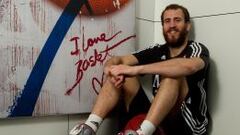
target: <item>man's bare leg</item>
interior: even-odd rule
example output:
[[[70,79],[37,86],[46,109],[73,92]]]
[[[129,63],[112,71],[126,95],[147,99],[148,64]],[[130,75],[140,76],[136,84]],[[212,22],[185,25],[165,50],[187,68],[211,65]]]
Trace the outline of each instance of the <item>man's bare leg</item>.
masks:
[[[127,110],[131,102],[135,96],[140,86],[140,85],[136,77],[132,77],[130,78],[126,78],[124,83],[122,87],[121,88],[117,88],[109,81],[111,80],[106,80],[106,81],[101,89],[94,106],[92,111],[85,123],[76,125],[70,132],[71,135],[95,135],[96,132],[102,121],[111,110],[117,105],[120,98],[120,96],[124,96],[124,100],[127,108]]]
[[[123,96],[127,108],[128,110],[129,105],[135,96],[140,86],[139,82],[136,77],[132,77],[130,78],[126,78],[125,83],[124,83],[122,88],[116,88],[108,79],[105,83],[100,91],[95,104],[93,108],[92,113],[97,115],[102,118],[105,118],[108,113],[116,106],[119,100],[120,96]]]
[[[151,125],[152,123],[154,127],[157,127],[170,112],[173,113],[180,108],[180,107],[182,103],[186,97],[188,92],[188,86],[185,78],[180,78],[176,79],[172,78],[164,78],[161,82],[160,88],[159,89],[152,103],[144,122]],[[153,130],[149,131],[146,132],[152,134]],[[144,126],[146,126],[142,122],[141,129],[143,125]],[[147,131],[142,131],[145,132]]]

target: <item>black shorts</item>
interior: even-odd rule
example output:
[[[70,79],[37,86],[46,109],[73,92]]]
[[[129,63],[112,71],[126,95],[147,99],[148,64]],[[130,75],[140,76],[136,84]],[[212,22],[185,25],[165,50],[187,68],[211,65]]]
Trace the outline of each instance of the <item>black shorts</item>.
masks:
[[[121,108],[120,117],[120,127],[123,128],[129,120],[135,116],[140,114],[147,113],[151,105],[151,104],[144,91],[142,87],[141,86],[137,94],[134,98],[130,105],[128,113],[124,104]],[[184,135],[191,135],[193,134],[191,130],[187,124],[186,123],[182,116],[181,111],[179,111],[173,116],[169,117],[169,116],[164,119],[164,120],[160,125],[160,127],[164,129],[165,133],[168,135],[175,135],[179,134]]]
[[[138,92],[134,98],[129,106],[129,110],[127,112],[124,102],[125,101],[121,101],[119,107],[120,105],[119,112],[120,112],[119,114],[120,130],[122,130],[129,120],[135,116],[139,114],[145,114],[147,113],[149,109],[151,104],[146,95],[142,87],[140,87]]]

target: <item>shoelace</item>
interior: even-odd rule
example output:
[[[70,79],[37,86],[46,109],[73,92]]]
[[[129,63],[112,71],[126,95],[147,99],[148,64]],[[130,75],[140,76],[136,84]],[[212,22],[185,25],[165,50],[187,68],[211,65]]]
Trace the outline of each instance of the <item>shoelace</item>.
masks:
[[[77,125],[70,131],[70,135],[76,135],[80,133],[80,132],[84,130],[83,128],[85,127],[82,125]]]
[[[134,133],[129,132],[126,134],[123,132],[121,132],[116,135],[137,135]],[[133,131],[132,130],[132,132],[133,132]]]

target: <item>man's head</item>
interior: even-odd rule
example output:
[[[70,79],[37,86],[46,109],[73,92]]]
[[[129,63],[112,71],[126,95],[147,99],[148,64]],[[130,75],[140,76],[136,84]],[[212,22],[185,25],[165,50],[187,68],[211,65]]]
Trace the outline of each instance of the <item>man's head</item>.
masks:
[[[179,47],[183,45],[188,38],[187,38],[191,27],[190,20],[190,16],[188,11],[185,7],[175,4],[170,4],[172,5],[168,5],[162,13],[161,18],[163,29],[163,34],[165,39],[167,43],[170,47]]]

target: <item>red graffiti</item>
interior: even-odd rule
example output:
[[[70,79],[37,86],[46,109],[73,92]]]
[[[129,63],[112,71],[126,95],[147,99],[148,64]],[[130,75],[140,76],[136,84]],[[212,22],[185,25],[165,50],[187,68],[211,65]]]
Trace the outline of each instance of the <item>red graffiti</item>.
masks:
[[[104,73],[103,73],[100,81],[98,78],[94,77],[92,79],[92,85],[93,89],[96,94],[99,94],[99,91],[97,90],[99,90],[97,86],[102,87],[103,85],[104,77]]]
[[[83,52],[85,52],[86,53],[90,47],[94,47],[93,46],[98,44],[96,43],[103,42],[108,42],[115,38],[116,36],[122,32],[123,31],[120,31],[113,35],[112,37],[108,38],[107,38],[105,33],[101,33],[99,37],[92,38],[88,38],[87,42],[87,46],[85,45],[85,41],[84,26],[82,29],[83,32],[82,37],[82,48]],[[71,38],[70,41],[72,42],[74,41],[75,46],[75,50],[73,51],[71,51],[71,55],[79,55],[80,53],[79,44],[78,40],[79,42],[80,38],[76,36],[76,37]]]
[[[70,95],[73,90],[81,81],[83,77],[85,72],[90,68],[92,68],[96,66],[98,64],[102,65],[106,60],[109,55],[110,57],[110,51],[116,48],[120,45],[128,40],[129,40],[136,37],[134,34],[133,36],[129,36],[112,45],[113,46],[106,45],[104,49],[104,50],[99,51],[101,50],[94,49],[94,51],[93,55],[92,55],[87,58],[82,59],[78,60],[75,64],[77,68],[77,70],[75,82],[72,86],[72,87],[67,90],[65,94],[68,95]],[[120,31],[118,32],[111,37],[107,38],[105,33],[101,33],[100,36],[92,38],[88,38],[86,41],[87,41],[87,44],[85,44],[85,40],[84,28],[83,26],[82,43],[81,48],[84,53],[87,53],[90,48],[96,45],[101,42],[103,43],[107,43],[112,40],[118,35],[122,32]],[[81,53],[79,46],[79,42],[80,38],[76,36],[70,39],[71,42],[74,42],[75,48],[74,50],[69,53],[72,55],[80,55]],[[102,85],[102,80],[101,82],[95,77],[93,77],[92,80],[92,86],[95,92],[98,94],[95,83],[96,81],[101,87]]]

